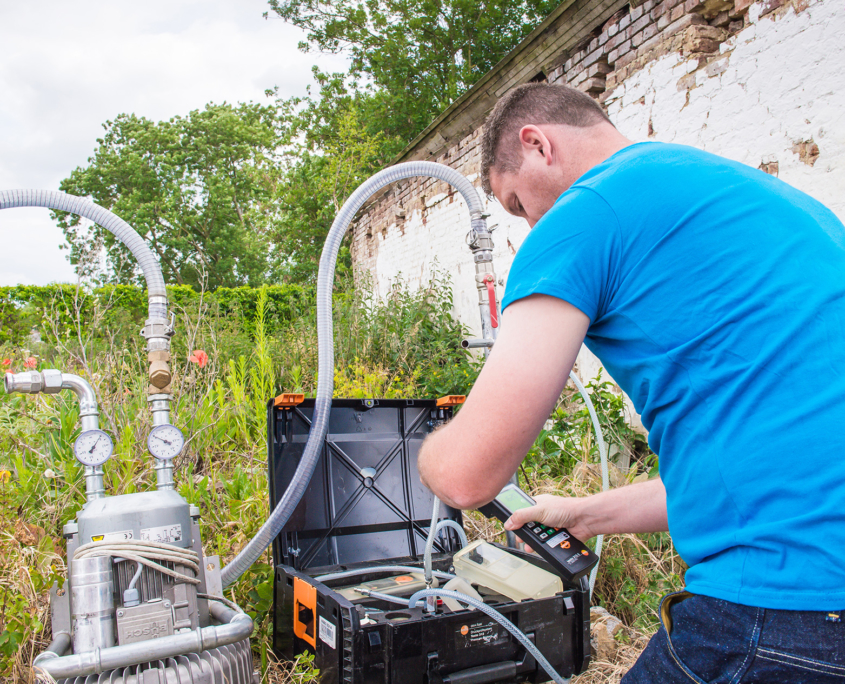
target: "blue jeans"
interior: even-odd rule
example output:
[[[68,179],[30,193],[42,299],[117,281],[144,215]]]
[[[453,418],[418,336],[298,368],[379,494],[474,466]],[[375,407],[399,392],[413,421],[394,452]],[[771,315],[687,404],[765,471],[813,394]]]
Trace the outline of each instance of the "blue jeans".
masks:
[[[622,680],[622,684],[750,684],[807,683],[820,684],[845,683],[845,609],[841,615],[842,622],[838,622],[838,613],[777,610],[750,607],[708,597],[681,592],[664,597],[660,610],[662,626],[652,639],[634,666]]]

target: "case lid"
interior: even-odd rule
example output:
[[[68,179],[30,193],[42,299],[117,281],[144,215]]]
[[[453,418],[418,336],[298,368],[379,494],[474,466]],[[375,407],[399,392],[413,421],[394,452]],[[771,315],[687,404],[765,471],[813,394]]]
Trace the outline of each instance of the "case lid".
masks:
[[[274,563],[288,565],[301,570],[409,557],[422,559],[433,505],[433,495],[421,482],[417,468],[417,456],[423,440],[436,427],[452,417],[451,407],[437,407],[435,400],[403,399],[334,399],[325,443],[312,479],[294,513],[273,543]],[[300,460],[308,437],[315,400],[310,398],[295,406],[276,406],[272,399],[268,404],[268,446],[271,507],[275,507],[291,480]],[[454,552],[460,547],[455,530],[443,529],[435,544],[435,553]],[[462,524],[461,512],[441,504],[441,519],[450,519]]]

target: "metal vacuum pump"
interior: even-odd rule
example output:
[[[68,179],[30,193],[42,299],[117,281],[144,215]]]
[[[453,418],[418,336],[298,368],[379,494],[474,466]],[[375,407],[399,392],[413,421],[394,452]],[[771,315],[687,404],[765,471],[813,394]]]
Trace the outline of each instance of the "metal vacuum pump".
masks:
[[[55,586],[51,592],[52,644],[33,662],[40,680],[76,684],[102,682],[130,684],[248,684],[255,681],[249,639],[253,629],[252,619],[224,596],[219,558],[203,554],[198,510],[174,490],[172,460],[185,446],[181,432],[170,423],[169,406],[171,398],[170,339],[173,334],[173,319],[168,319],[166,291],[159,264],[141,237],[121,219],[88,200],[56,192],[34,191],[0,192],[0,208],[36,206],[81,214],[109,230],[130,249],[143,271],[148,287],[149,314],[141,333],[146,338],[149,367],[148,401],[153,423],[146,445],[154,457],[157,490],[111,497],[104,492],[102,466],[114,451],[111,437],[100,429],[98,405],[94,390],[83,378],[54,369],[5,375],[5,391],[33,394],[72,390],[78,397],[82,430],[73,448],[77,459],[84,467],[87,499],[76,519],[65,526],[68,575],[62,587]]]

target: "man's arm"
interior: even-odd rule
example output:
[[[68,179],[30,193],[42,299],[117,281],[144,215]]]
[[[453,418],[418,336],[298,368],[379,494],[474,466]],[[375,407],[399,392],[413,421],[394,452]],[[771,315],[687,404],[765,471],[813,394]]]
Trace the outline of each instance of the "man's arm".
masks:
[[[586,540],[600,534],[625,533],[641,533],[667,531],[668,527],[665,489],[661,480],[658,478],[581,498],[566,498],[550,495],[541,495],[534,498],[538,505],[516,511],[505,524],[507,530],[517,529],[529,521],[534,521],[554,527],[564,527],[576,538]]]
[[[509,305],[503,317],[502,329],[491,353],[464,406],[448,424],[428,437],[419,455],[419,469],[423,482],[446,503],[459,509],[471,509],[490,501],[510,479],[536,438],[562,392],[589,325],[588,316],[564,300],[544,295],[533,295]]]

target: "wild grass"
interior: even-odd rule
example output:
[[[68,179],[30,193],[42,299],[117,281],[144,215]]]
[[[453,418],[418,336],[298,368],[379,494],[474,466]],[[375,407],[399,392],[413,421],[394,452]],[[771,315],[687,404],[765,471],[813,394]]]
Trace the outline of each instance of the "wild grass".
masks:
[[[305,310],[282,325],[268,326],[268,296],[259,292],[249,318],[221,311],[202,296],[177,309],[181,342],[175,346],[172,418],[189,439],[174,474],[180,494],[200,507],[205,554],[219,555],[224,564],[251,538],[267,515],[266,401],[281,391],[315,392],[317,345],[313,312]],[[74,517],[84,501],[82,470],[71,454],[79,430],[75,398],[65,393],[53,396],[0,395],[0,682],[34,681],[30,662],[50,642],[48,588],[65,574],[62,526]],[[465,331],[453,317],[448,282],[436,277],[427,289],[413,294],[399,285],[381,302],[366,290],[347,290],[335,299],[336,397],[406,396],[431,397],[468,392],[481,366],[458,345]],[[101,425],[114,439],[115,453],[104,469],[109,494],[125,494],[154,488],[154,475],[144,442],[151,426],[146,404],[142,341],[102,322],[109,319],[108,300],[95,303],[71,325],[46,326],[24,346],[0,345],[0,362],[8,360],[7,370],[57,368],[83,376],[95,387],[100,401]],[[628,625],[619,653],[632,655],[655,626],[656,603],[661,593],[677,585],[684,570],[666,535],[626,536],[608,538],[595,598]],[[530,489],[580,495],[597,490],[596,452],[583,405],[568,391],[525,463],[522,482]],[[272,587],[271,559],[268,551],[226,594],[254,616],[257,627],[252,639],[257,667],[264,682],[299,683],[316,678],[308,657],[295,664],[275,662],[270,647]],[[620,417],[621,399],[600,379],[591,386],[609,438],[631,467],[617,475],[625,481],[644,476],[653,468],[652,457]],[[598,663],[579,682],[614,682],[625,663]],[[502,529],[472,514],[466,520],[474,535],[492,538]],[[62,302],[72,314],[74,302]]]

